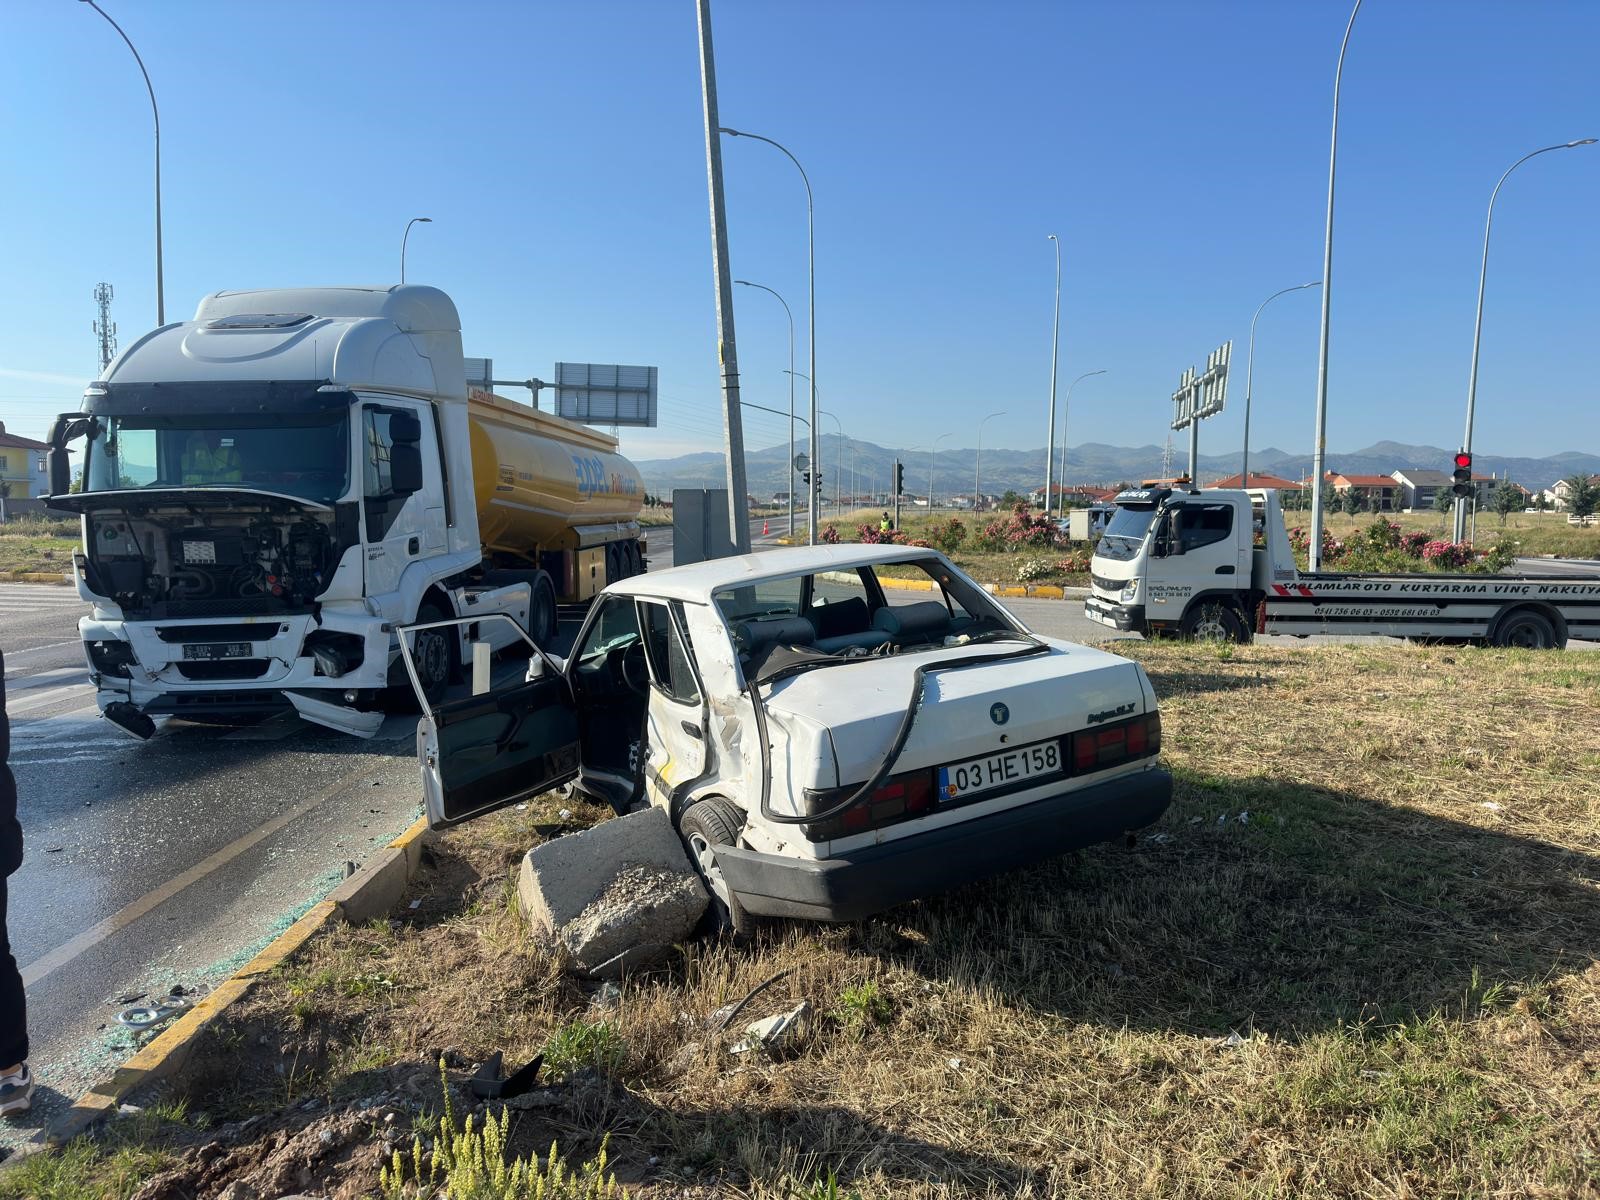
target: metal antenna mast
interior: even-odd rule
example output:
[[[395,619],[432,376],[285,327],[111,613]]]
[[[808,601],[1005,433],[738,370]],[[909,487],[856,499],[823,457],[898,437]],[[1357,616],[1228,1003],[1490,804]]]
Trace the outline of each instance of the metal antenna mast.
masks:
[[[95,287],[94,295],[99,311],[99,316],[92,329],[98,337],[99,347],[100,368],[102,373],[117,354],[116,324],[110,320],[110,306],[113,295],[113,286],[106,282],[101,282]]]

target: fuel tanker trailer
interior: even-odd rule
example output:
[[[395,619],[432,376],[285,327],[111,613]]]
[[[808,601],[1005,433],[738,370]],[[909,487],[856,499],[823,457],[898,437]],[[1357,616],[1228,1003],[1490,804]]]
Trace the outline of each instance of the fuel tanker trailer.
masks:
[[[222,291],[202,299],[193,320],[165,325],[134,341],[86,390],[81,411],[58,417],[49,440],[50,506],[81,515],[82,547],[73,557],[78,594],[91,606],[79,627],[102,714],[127,731],[148,738],[161,716],[226,718],[281,709],[358,736],[372,736],[405,678],[397,628],[439,622],[408,634],[421,684],[435,698],[460,674],[472,642],[506,637],[507,621],[444,625],[453,618],[505,613],[544,643],[556,634],[557,603],[584,603],[606,584],[643,571],[641,478],[610,436],[466,385],[458,311],[448,296],[431,286]],[[82,489],[72,492],[71,452],[82,453]]]

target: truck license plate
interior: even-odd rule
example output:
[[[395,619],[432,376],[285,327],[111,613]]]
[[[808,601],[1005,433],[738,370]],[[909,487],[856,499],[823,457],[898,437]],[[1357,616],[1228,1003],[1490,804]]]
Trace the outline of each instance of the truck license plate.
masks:
[[[1023,781],[1036,781],[1065,774],[1060,741],[1051,740],[939,768],[938,775],[939,799],[949,800],[1008,787]]]
[[[227,643],[187,644],[183,645],[183,659],[188,660],[210,660],[251,657],[252,644],[248,642],[231,642]]]

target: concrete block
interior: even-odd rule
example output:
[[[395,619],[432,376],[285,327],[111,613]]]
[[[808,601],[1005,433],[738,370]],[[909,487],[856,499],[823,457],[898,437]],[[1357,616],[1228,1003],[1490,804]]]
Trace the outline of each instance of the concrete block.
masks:
[[[665,811],[652,807],[534,847],[524,858],[518,882],[519,904],[528,919],[554,936],[585,971],[618,961],[631,967],[643,964],[692,932],[710,900]]]

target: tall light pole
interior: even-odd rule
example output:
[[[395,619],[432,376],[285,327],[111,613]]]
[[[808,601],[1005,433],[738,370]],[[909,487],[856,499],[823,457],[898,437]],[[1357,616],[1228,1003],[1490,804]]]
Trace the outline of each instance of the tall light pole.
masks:
[[[1107,373],[1107,369],[1099,369],[1081,375],[1070,384],[1063,402],[1062,427],[1060,481],[1063,490],[1058,507],[1058,516],[1065,516],[1065,502],[1064,493],[1066,477],[1067,425],[1070,408],[1070,398],[1073,390],[1079,382],[1089,377]],[[1049,496],[1048,491],[1046,497],[1045,516],[1049,516]]]
[[[794,531],[794,507],[793,488],[795,473],[794,461],[795,455],[794,367],[795,337],[792,313],[785,299],[774,288],[744,280],[735,280],[736,284],[752,287],[770,293],[782,304],[788,320],[789,336],[789,439],[787,477],[789,482],[788,493],[787,534],[792,538]]]
[[[1342,41],[1335,74],[1326,213],[1324,259],[1316,409],[1316,429],[1314,441],[1312,476],[1313,480],[1312,515],[1308,565],[1311,572],[1320,571],[1324,520],[1323,509],[1322,480],[1325,458],[1327,379],[1332,272],[1335,178],[1340,90],[1344,58],[1353,24],[1363,1],[1356,0]]]
[[[145,82],[151,103],[154,122],[154,160],[156,283],[158,314],[158,326],[164,325],[164,288],[161,183],[160,132],[159,113],[152,85],[148,73],[136,48],[121,27],[93,0],[82,0],[102,16],[122,38],[134,56]]]
[[[1274,293],[1265,299],[1256,311],[1252,319],[1247,364],[1247,374],[1241,476],[1241,488],[1249,488],[1248,470],[1249,433],[1253,379],[1253,363],[1256,323],[1265,307],[1278,297],[1292,292],[1319,286],[1321,281],[1314,281],[1292,286]]]
[[[808,324],[809,354],[808,363],[810,394],[811,457],[814,463],[818,458],[819,448],[817,429],[818,401],[815,380],[815,283],[814,260],[814,216],[812,191],[808,176],[797,158],[783,145],[768,137],[719,126],[718,132],[733,137],[746,137],[769,144],[782,152],[797,168],[804,184],[807,198],[808,236],[808,281],[809,305]],[[819,513],[814,491],[809,504],[809,544],[815,544]]]
[[[948,437],[952,436],[949,432],[935,438],[933,445],[930,449],[928,507],[931,516],[934,506],[934,474],[938,443]]]
[[[834,421],[838,429],[838,444],[836,456],[836,490],[835,505],[836,511],[841,511],[843,493],[842,488],[842,471],[845,439],[842,430],[842,424],[837,416],[831,412],[818,409],[819,415],[826,416]],[[815,436],[815,427],[813,427],[813,436]]]
[[[1047,518],[1050,512],[1052,497],[1052,467],[1054,455],[1057,374],[1059,343],[1061,272],[1060,239],[1053,233],[1047,237],[1055,246],[1055,296],[1048,426],[1047,435],[1046,472],[1044,495],[1044,511]],[[1062,452],[1064,473],[1065,442],[1063,441]]]
[[[1511,165],[1500,178],[1491,194],[1486,221],[1478,292],[1464,436],[1462,448],[1465,453],[1471,453],[1485,288],[1490,236],[1495,202],[1501,187],[1514,170],[1533,157],[1552,151],[1595,144],[1596,138],[1588,138],[1546,147],[1530,152]],[[1467,504],[1465,497],[1456,497],[1454,513],[1454,540],[1459,543],[1465,540]]]
[[[981,449],[983,428],[987,421],[1006,414],[1004,410],[988,415],[981,420],[978,429],[978,435],[975,459],[975,468],[974,513],[979,511],[981,488]]]
[[[432,219],[427,217],[414,217],[407,223],[403,236],[400,275],[400,284],[405,285],[406,261],[406,250],[411,227],[417,223],[432,223]]]

